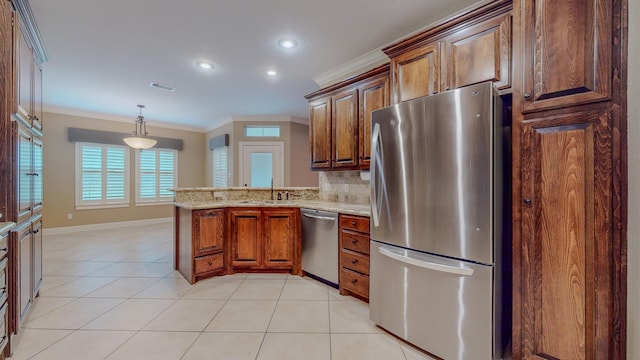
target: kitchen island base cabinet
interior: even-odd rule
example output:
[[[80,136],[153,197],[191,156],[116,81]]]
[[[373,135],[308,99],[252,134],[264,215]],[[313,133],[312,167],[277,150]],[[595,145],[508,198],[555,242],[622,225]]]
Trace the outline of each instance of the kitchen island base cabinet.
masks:
[[[230,235],[229,242],[231,258],[228,262],[227,273],[244,272],[289,272],[297,275],[301,274],[300,258],[301,249],[299,239],[299,222],[298,209],[286,208],[243,209],[229,209],[229,223]]]
[[[224,274],[225,213],[224,209],[191,210],[175,207],[175,214],[175,268],[192,284],[201,279],[216,275]]]

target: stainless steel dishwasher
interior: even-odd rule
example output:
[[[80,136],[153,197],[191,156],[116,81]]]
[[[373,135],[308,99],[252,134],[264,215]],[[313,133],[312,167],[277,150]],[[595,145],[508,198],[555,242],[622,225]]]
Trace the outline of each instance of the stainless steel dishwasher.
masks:
[[[338,283],[338,213],[308,209],[301,209],[302,233],[302,268],[305,274],[336,287]]]

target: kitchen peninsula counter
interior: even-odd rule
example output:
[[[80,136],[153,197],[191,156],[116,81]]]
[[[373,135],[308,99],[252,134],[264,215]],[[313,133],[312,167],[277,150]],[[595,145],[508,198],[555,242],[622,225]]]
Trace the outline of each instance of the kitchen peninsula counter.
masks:
[[[370,205],[340,203],[316,200],[284,200],[280,201],[276,200],[219,200],[216,201],[175,202],[174,206],[190,210],[196,210],[222,208],[229,208],[244,207],[253,208],[258,207],[263,208],[267,207],[280,208],[305,208],[317,210],[328,211],[346,214],[370,217]]]

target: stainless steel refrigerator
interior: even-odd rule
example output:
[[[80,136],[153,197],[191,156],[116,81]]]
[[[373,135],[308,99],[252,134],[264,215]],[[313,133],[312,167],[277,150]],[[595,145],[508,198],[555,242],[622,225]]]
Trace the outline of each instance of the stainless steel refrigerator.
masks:
[[[404,102],[372,113],[372,149],[371,180],[370,319],[383,328],[432,354],[444,359],[500,359],[510,336],[510,245],[508,145],[509,128],[502,117],[503,105],[490,82]]]

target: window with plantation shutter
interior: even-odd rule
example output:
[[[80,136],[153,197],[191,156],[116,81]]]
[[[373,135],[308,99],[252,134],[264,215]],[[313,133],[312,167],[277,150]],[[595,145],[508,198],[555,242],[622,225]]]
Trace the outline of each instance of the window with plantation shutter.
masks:
[[[91,208],[116,207],[129,206],[129,148],[125,146],[76,142],[76,209]]]
[[[155,148],[146,150],[140,150],[136,152],[136,167],[137,171],[136,176],[137,189],[136,202],[139,205],[164,203],[173,201],[173,193],[169,189],[174,188],[177,183],[177,151],[170,149],[160,149]]]
[[[213,149],[213,187],[228,187],[227,180],[227,146],[224,146]]]

